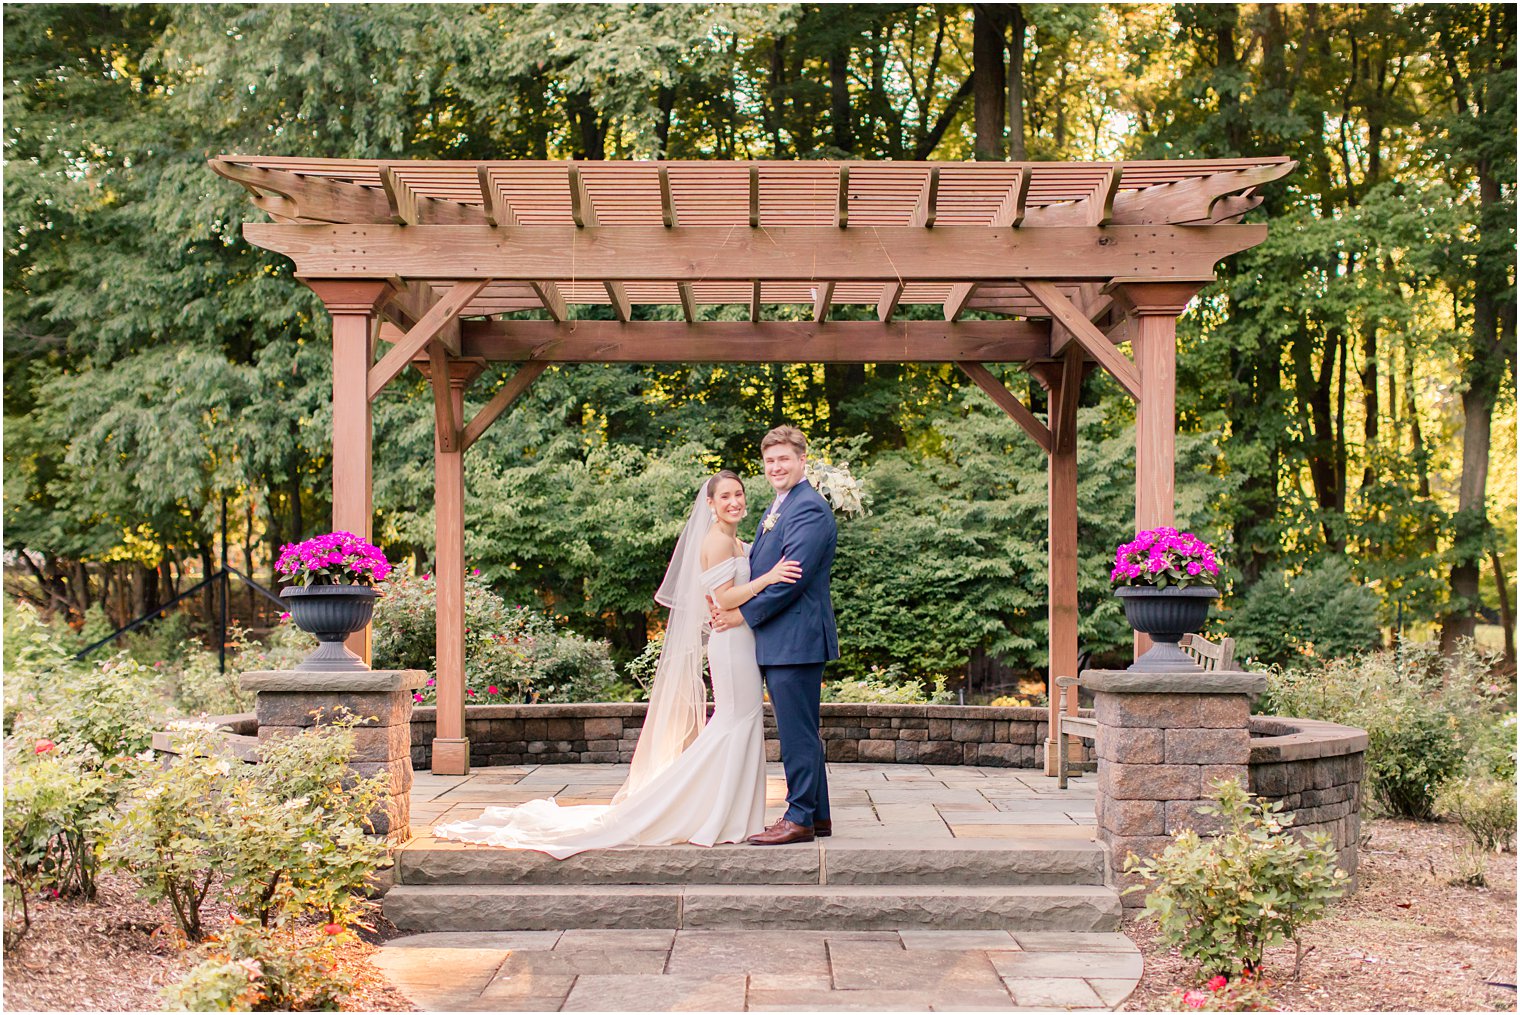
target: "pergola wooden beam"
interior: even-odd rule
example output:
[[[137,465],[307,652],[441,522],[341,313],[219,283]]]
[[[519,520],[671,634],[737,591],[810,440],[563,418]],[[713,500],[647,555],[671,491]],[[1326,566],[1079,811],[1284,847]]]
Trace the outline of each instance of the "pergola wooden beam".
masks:
[[[557,363],[600,362],[661,363],[665,362],[850,363],[895,362],[1022,362],[1046,358],[1049,346],[1049,325],[1044,322],[1010,321],[971,321],[952,324],[932,321],[835,321],[824,324],[814,321],[705,321],[690,325],[656,322],[577,321],[565,324],[546,321],[492,321],[462,321],[462,356],[493,361],[540,360]]]
[[[1264,241],[1266,226],[1003,228],[982,226],[878,227],[868,231],[810,226],[772,226],[760,231],[704,226],[532,226],[505,231],[487,226],[299,225],[248,223],[243,230],[249,242],[291,257],[301,278],[401,277],[438,280],[489,277],[505,281],[592,279],[603,281],[817,281],[817,265],[827,265],[830,280],[873,282],[993,282],[1024,278],[1105,282],[1117,276],[1163,280],[1212,274],[1219,260]]]

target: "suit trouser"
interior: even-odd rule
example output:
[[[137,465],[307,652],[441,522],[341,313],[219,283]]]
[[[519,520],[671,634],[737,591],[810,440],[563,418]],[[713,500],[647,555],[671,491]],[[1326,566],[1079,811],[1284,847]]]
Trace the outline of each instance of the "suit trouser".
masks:
[[[830,820],[824,745],[820,735],[820,707],[821,685],[824,663],[761,667],[776,718],[783,765],[787,783],[787,811],[783,817],[800,825],[811,826],[818,820]]]

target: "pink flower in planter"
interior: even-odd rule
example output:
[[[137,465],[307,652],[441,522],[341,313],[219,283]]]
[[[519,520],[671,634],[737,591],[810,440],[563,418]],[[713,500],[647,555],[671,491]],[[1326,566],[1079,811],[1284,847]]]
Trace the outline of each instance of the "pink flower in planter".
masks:
[[[494,685],[491,685],[487,687],[487,692],[492,695],[496,695],[500,693],[498,687]]]
[[[288,612],[283,612],[279,614],[279,620],[287,620],[291,618],[291,614]]]
[[[423,702],[425,700],[425,696],[423,694],[414,692],[414,702],[419,703]]]

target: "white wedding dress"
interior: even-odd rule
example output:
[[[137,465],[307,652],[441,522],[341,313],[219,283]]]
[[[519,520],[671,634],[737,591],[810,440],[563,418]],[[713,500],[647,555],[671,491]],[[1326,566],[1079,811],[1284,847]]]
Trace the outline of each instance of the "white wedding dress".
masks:
[[[765,775],[761,676],[756,660],[753,632],[743,625],[712,634],[706,648],[715,704],[712,717],[683,751],[641,767],[637,758],[629,782],[610,805],[559,806],[554,799],[539,799],[514,807],[488,807],[478,819],[435,826],[434,836],[458,841],[541,851],[560,860],[586,850],[689,842],[700,846],[742,841],[764,829]],[[739,586],[750,580],[748,555],[733,557],[700,574],[702,589],[710,591],[730,581]]]

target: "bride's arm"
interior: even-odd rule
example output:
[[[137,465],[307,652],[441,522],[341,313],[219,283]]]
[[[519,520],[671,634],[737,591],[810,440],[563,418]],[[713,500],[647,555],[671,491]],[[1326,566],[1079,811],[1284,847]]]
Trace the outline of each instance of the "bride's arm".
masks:
[[[722,609],[733,609],[747,602],[765,588],[778,583],[794,583],[801,574],[800,566],[794,561],[782,560],[768,572],[738,587],[731,580],[713,590],[709,595]],[[710,535],[702,545],[702,567],[708,571],[730,556],[731,543],[720,535]]]

